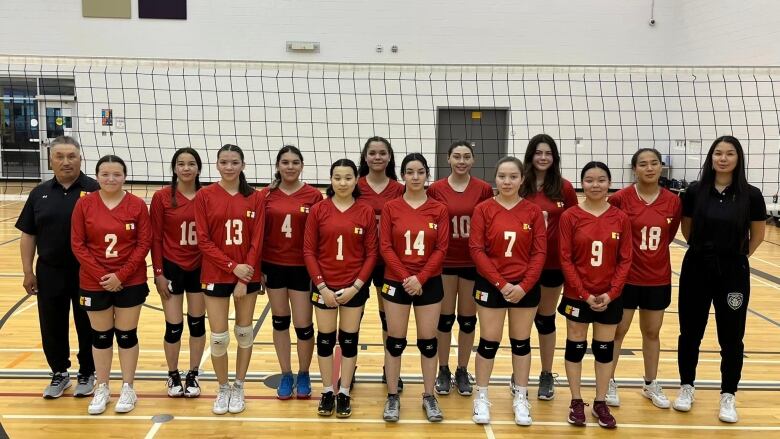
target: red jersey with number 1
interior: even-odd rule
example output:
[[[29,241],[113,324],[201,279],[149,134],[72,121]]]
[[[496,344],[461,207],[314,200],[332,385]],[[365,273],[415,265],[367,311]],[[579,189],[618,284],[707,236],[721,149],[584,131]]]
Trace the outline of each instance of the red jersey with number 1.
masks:
[[[273,190],[265,189],[266,196],[266,212],[265,239],[263,255],[263,260],[274,264],[286,266],[304,266],[303,245],[306,221],[312,206],[323,200],[322,192],[306,183],[295,192],[288,195],[278,188]]]
[[[493,197],[492,187],[486,182],[475,177],[471,177],[464,192],[456,192],[445,177],[431,184],[427,190],[427,194],[432,198],[444,204],[447,208],[450,221],[450,239],[447,254],[444,261],[444,267],[469,267],[475,264],[469,252],[469,239],[472,217],[475,207],[483,201]]]
[[[567,179],[562,179],[562,192],[563,200],[552,200],[543,192],[538,191],[525,197],[525,198],[540,207],[544,216],[547,229],[547,254],[544,269],[560,269],[559,242],[559,222],[561,214],[566,210],[578,204],[578,199],[575,191],[571,183]]]
[[[192,271],[201,266],[201,254],[197,245],[194,200],[190,200],[176,190],[176,208],[172,204],[171,194],[172,188],[168,186],[155,192],[152,198],[150,209],[151,224],[153,236],[151,252],[152,256],[152,263],[155,276],[163,274],[163,259],[170,261],[186,271]]]

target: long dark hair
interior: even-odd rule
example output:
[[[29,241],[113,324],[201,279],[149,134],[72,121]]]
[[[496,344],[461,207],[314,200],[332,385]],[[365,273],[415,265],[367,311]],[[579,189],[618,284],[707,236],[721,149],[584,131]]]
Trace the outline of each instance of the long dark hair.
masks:
[[[356,179],[357,179],[357,168],[354,162],[349,159],[344,158],[336,161],[331,165],[330,170],[330,177],[332,178],[335,167],[349,167],[352,169]],[[356,184],[353,190],[352,195],[353,199],[357,199],[360,197],[361,193],[358,185]],[[326,190],[326,194],[329,198],[335,196],[335,191],[331,183]]]
[[[541,191],[551,200],[556,201],[563,201],[563,185],[560,162],[560,154],[555,140],[550,136],[546,134],[538,134],[531,138],[527,146],[524,158],[524,167],[523,171],[524,179],[520,188],[520,196],[526,197],[537,192],[536,174],[537,172],[534,166],[533,161],[538,145],[542,143],[549,145],[553,158],[553,162],[550,167],[546,172]]]
[[[398,177],[396,173],[396,168],[394,156],[394,152],[390,143],[387,139],[379,136],[375,136],[368,139],[365,143],[360,155],[360,159],[358,176],[362,177],[367,175],[370,170],[366,160],[369,145],[373,142],[380,142],[384,144],[388,151],[390,158],[384,174],[391,179],[397,181]]]
[[[248,183],[246,179],[245,175],[242,170],[239,175],[239,192],[245,197],[249,197],[255,190]],[[224,152],[232,151],[238,153],[240,157],[242,164],[244,163],[244,154],[242,150],[239,146],[231,144],[224,144],[219,150],[217,156],[217,160],[219,160],[219,156]]]
[[[185,153],[192,155],[196,161],[198,172],[195,177],[195,190],[198,191],[201,187],[201,183],[199,179],[200,173],[202,169],[202,162],[199,155],[195,149],[189,147],[185,147],[177,150],[174,154],[171,161],[171,169],[172,173],[171,186],[171,202],[173,207],[177,207],[176,193],[177,189],[178,177],[176,173],[176,165],[178,157],[182,154]]]
[[[125,163],[123,159],[118,156],[109,154],[104,156],[99,159],[96,165],[95,169],[95,173],[98,174],[100,166],[105,163],[119,163],[123,170],[124,175],[127,176],[127,168]]]
[[[302,164],[304,160],[303,156],[300,150],[296,147],[292,145],[284,145],[278,152],[276,158],[275,166],[278,167],[280,161],[282,157],[285,153],[292,153],[298,156]],[[273,191],[273,190],[277,189],[281,181],[281,174],[277,169],[274,174],[274,178],[269,186],[269,190]]]

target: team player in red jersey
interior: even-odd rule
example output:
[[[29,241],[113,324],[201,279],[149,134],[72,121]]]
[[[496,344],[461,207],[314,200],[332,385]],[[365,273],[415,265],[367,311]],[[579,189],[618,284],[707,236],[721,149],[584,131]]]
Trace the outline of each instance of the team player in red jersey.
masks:
[[[671,404],[656,379],[660,352],[659,334],[663,321],[664,311],[671,303],[671,267],[669,246],[676,235],[681,219],[682,205],[679,197],[658,185],[662,167],[661,153],[654,149],[642,148],[633,155],[631,165],[636,177],[636,183],[621,190],[609,197],[609,203],[625,212],[631,221],[633,249],[632,264],[622,294],[624,312],[621,321],[616,330],[612,377],[609,382],[606,403],[611,406],[619,406],[620,402],[614,377],[623,340],[630,327],[636,309],[639,308],[644,364],[644,384],[641,394],[650,400],[657,408],[669,408]]]
[[[254,337],[252,323],[257,294],[261,288],[258,264],[262,250],[264,215],[264,201],[262,193],[253,189],[248,183],[243,171],[245,166],[243,151],[236,145],[226,144],[217,152],[217,169],[221,177],[219,181],[198,191],[194,200],[197,243],[202,255],[201,282],[211,333],[211,358],[219,386],[212,410],[214,414],[239,413],[245,409],[244,382],[251,357]],[[236,356],[236,377],[232,387],[228,380],[228,358],[227,353],[230,340],[228,316],[232,294],[235,308],[234,332],[238,346]]]
[[[612,370],[615,330],[621,320],[623,309],[621,294],[632,261],[631,223],[627,215],[619,209],[609,204],[606,200],[611,178],[610,170],[604,163],[592,161],[585,165],[581,173],[581,181],[585,198],[579,205],[564,212],[560,219],[560,258],[565,280],[564,296],[557,310],[567,319],[567,337],[565,353],[566,373],[572,398],[567,422],[577,426],[584,426],[586,421],[580,387],[582,367],[581,363],[586,351],[588,327],[593,324],[592,352],[595,358],[596,394],[591,413],[598,419],[599,425],[606,428],[615,428],[617,424],[605,401],[609,378]]]
[[[473,419],[475,423],[486,424],[490,422],[488,387],[494,361],[503,333],[505,317],[509,315],[509,332],[512,355],[512,376],[513,410],[515,421],[518,425],[530,425],[532,421],[527,394],[531,357],[530,335],[541,293],[537,283],[545,262],[547,239],[541,208],[518,195],[523,177],[523,166],[519,159],[512,157],[505,157],[497,162],[495,178],[498,195],[477,205],[473,215],[469,245],[478,273],[473,292],[478,308],[481,335],[477,351],[476,362],[477,395],[473,403]]]
[[[93,355],[95,363],[97,387],[88,408],[89,414],[102,414],[110,400],[109,377],[113,354],[113,337],[117,340],[123,383],[119,399],[115,407],[116,412],[125,413],[134,409],[137,398],[133,386],[139,351],[137,329],[141,308],[148,294],[145,259],[151,245],[152,235],[148,210],[143,200],[123,190],[123,186],[127,173],[124,161],[117,156],[107,155],[97,161],[96,172],[100,190],[83,196],[77,203],[72,215],[71,230],[71,244],[73,252],[79,262],[80,304],[87,311],[93,331]]]
[[[520,191],[521,196],[537,205],[542,209],[547,229],[547,257],[539,282],[541,289],[541,298],[534,322],[539,336],[540,354],[542,367],[540,375],[537,397],[541,400],[552,400],[554,396],[554,376],[552,369],[556,343],[556,310],[564,281],[558,250],[559,234],[558,227],[560,216],[565,210],[578,204],[578,200],[574,189],[570,182],[561,176],[561,160],[557,145],[553,138],[545,134],[538,134],[529,141],[524,158],[524,178]]]
[[[360,325],[364,307],[369,296],[370,278],[377,256],[377,230],[375,216],[370,205],[358,201],[361,192],[357,187],[357,168],[352,160],[340,159],[332,164],[330,172],[331,183],[326,192],[328,199],[313,206],[307,221],[304,242],[304,258],[314,286],[311,296],[311,301],[315,307],[318,328],[317,341],[318,362],[323,384],[323,390],[317,413],[322,416],[332,416],[335,407],[336,415],[342,418],[351,416],[350,386],[357,358]],[[333,366],[333,353],[337,338],[342,356],[338,394],[334,397]]]
[[[314,329],[312,321],[311,282],[304,262],[303,249],[305,226],[311,207],[323,199],[321,191],[299,180],[303,167],[303,157],[298,148],[286,144],[277,154],[275,179],[265,191],[266,197],[266,212],[265,237],[263,253],[263,276],[272,309],[273,341],[282,373],[282,377],[277,392],[277,398],[284,400],[292,398],[294,386],[297,399],[308,399],[311,395],[311,383],[309,373],[314,347]],[[296,381],[292,373],[290,336],[291,310],[293,324],[296,333],[299,370]]]
[[[189,147],[179,149],[174,153],[171,164],[173,174],[171,185],[156,191],[152,198],[150,212],[153,237],[151,252],[156,288],[161,298],[166,321],[164,348],[168,369],[167,393],[171,397],[196,397],[200,395],[198,369],[205,346],[205,304],[200,284],[201,253],[198,248],[195,226],[194,198],[201,185],[199,179],[202,163],[197,151]],[[178,364],[183,328],[182,311],[184,292],[187,292],[187,320],[189,331],[190,368],[183,383],[178,368]]]
[[[400,402],[397,385],[401,367],[401,356],[407,344],[406,338],[410,309],[414,306],[417,334],[417,346],[421,354],[421,365],[424,383],[423,408],[429,421],[436,422],[444,419],[436,398],[433,394],[437,362],[437,326],[443,295],[441,273],[449,239],[449,219],[446,206],[428,197],[425,191],[425,182],[430,174],[426,159],[422,154],[412,153],[403,158],[401,170],[406,186],[404,195],[386,203],[381,215],[380,226],[380,251],[386,263],[385,278],[382,293],[387,315],[388,335],[385,344],[385,369],[387,376],[388,397],[385,404],[383,415],[384,421],[397,422],[400,416]]]
[[[486,182],[470,175],[474,160],[472,145],[465,141],[457,141],[450,146],[448,152],[448,162],[452,168],[450,175],[431,184],[427,191],[428,196],[442,203],[447,207],[450,220],[450,238],[442,275],[444,294],[438,325],[438,348],[439,368],[435,389],[437,394],[445,395],[450,393],[453,381],[459,394],[464,396],[472,394],[472,387],[467,369],[472,348],[474,344],[474,332],[477,320],[476,305],[472,296],[476,271],[468,247],[472,212],[477,204],[492,197],[493,193],[492,187]],[[459,328],[457,365],[454,378],[449,368],[449,360],[451,333],[456,317],[456,305]]]

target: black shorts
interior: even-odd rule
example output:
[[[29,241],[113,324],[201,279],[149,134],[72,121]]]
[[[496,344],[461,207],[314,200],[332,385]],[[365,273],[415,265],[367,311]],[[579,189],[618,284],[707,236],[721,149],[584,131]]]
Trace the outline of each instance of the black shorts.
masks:
[[[378,289],[381,289],[384,283],[384,279],[385,265],[377,263],[374,268],[372,272],[371,277],[366,283],[373,283],[374,287]]]
[[[476,267],[444,267],[442,274],[445,275],[452,275],[457,276],[466,280],[473,281],[476,279],[477,274]]]
[[[532,287],[520,301],[516,303],[508,302],[498,288],[497,288],[484,278],[479,275],[475,281],[473,296],[478,305],[488,308],[530,308],[537,307],[541,298],[541,291],[538,284]],[[510,283],[515,284],[518,282],[511,282]]]
[[[117,292],[101,291],[89,291],[81,289],[79,290],[81,308],[87,311],[100,311],[108,309],[113,306],[119,308],[130,308],[144,303],[149,292],[148,285],[145,283],[140,285],[128,286]]]
[[[404,290],[402,282],[398,282],[386,279],[385,280],[381,290],[381,295],[384,300],[395,303],[407,305],[422,306],[438,303],[443,299],[443,288],[441,276],[434,276],[422,285],[422,294],[415,296],[410,295]]]
[[[623,303],[621,296],[609,303],[606,310],[599,312],[594,312],[584,300],[576,300],[563,296],[557,310],[561,314],[569,320],[580,323],[598,323],[608,325],[618,324],[621,321],[623,312]]]
[[[169,289],[173,295],[180,295],[185,292],[194,293],[198,293],[202,292],[200,277],[201,271],[200,267],[191,271],[187,271],[183,269],[176,264],[166,259],[163,259],[163,274],[165,278],[169,280]]]
[[[339,305],[343,307],[351,307],[351,308],[364,306],[370,295],[370,283],[366,282],[363,286],[346,304]],[[321,309],[336,309],[326,306],[315,287],[311,294],[311,301],[314,306]]]
[[[202,291],[206,296],[215,297],[230,297],[235,289],[236,283],[215,283],[211,284],[201,284]],[[261,288],[261,284],[258,282],[251,282],[247,284],[247,294],[257,293]]]
[[[671,285],[655,286],[641,286],[625,284],[620,297],[623,299],[623,309],[639,309],[659,311],[664,310],[671,304],[671,296],[672,290]]]
[[[305,266],[285,266],[263,261],[261,265],[262,272],[266,277],[266,288],[273,289],[289,289],[298,291],[309,292],[312,288],[310,276]]]
[[[549,288],[553,288],[562,286],[564,282],[564,277],[561,269],[543,269],[543,270],[539,279],[538,284],[543,287]]]

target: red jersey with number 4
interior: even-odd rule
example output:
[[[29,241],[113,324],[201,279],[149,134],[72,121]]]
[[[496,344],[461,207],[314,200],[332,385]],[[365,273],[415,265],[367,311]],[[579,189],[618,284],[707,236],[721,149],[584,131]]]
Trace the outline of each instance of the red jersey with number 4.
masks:
[[[547,239],[542,211],[538,206],[524,199],[510,209],[505,208],[493,198],[476,205],[472,219],[471,235],[469,241],[471,255],[475,262],[479,274],[500,290],[508,283],[519,284],[522,289],[527,292],[536,284],[542,272],[547,250]]]
[[[263,260],[274,264],[286,266],[304,266],[303,245],[306,221],[312,206],[323,200],[322,192],[306,183],[295,192],[288,195],[278,188],[273,190],[265,189],[266,197],[266,212],[265,239],[263,255]]]
[[[561,267],[565,278],[564,295],[575,300],[586,300],[591,295],[600,295],[607,292],[613,300],[621,294],[632,261],[631,226],[628,217],[625,213],[613,206],[597,217],[578,206],[564,212],[560,219],[560,249]]]
[[[382,210],[380,222],[380,250],[386,264],[385,278],[399,282],[416,275],[420,283],[424,284],[432,277],[441,274],[443,262],[447,250],[450,233],[447,210],[445,206],[429,197],[420,207],[413,209],[403,197],[388,201]]]
[[[264,204],[264,195],[259,191],[254,191],[248,198],[239,193],[231,195],[217,182],[197,191],[195,199],[195,216],[198,246],[203,255],[201,271],[201,280],[203,284],[225,283],[232,284],[238,282],[238,278],[232,273],[237,264],[249,264],[255,269],[251,281],[260,282],[260,259],[263,242]]]
[[[544,216],[547,229],[547,254],[544,269],[561,269],[559,251],[559,222],[561,214],[567,209],[578,204],[578,199],[575,191],[571,183],[567,179],[562,179],[562,190],[563,200],[558,200],[554,201],[549,198],[542,192],[536,192],[525,197],[525,198],[540,207]]]
[[[373,208],[359,200],[343,212],[336,207],[330,198],[313,206],[307,220],[304,241],[304,258],[307,269],[315,286],[323,282],[334,291],[350,286],[359,278],[364,284],[370,277],[377,259],[377,228]]]
[[[469,267],[475,264],[469,252],[469,239],[472,217],[475,207],[483,201],[493,197],[493,189],[487,182],[472,176],[464,192],[458,192],[453,189],[446,178],[438,180],[429,186],[427,193],[430,197],[444,204],[447,208],[450,221],[450,237],[447,254],[444,261],[444,267]]]
[[[388,183],[382,191],[378,193],[374,191],[368,183],[365,176],[358,179],[358,186],[361,193],[360,200],[365,203],[369,204],[373,209],[376,216],[377,224],[379,223],[379,219],[382,210],[386,202],[402,196],[405,190],[405,186],[398,181],[390,179]]]
[[[172,188],[168,186],[157,191],[153,194],[150,210],[151,224],[153,236],[151,252],[152,256],[152,263],[155,276],[163,274],[163,258],[188,271],[192,271],[201,266],[201,254],[197,244],[194,201],[188,199],[176,190],[176,208],[172,204],[171,194]]]
[[[626,280],[628,284],[643,286],[659,286],[671,284],[671,268],[669,247],[677,232],[681,219],[681,199],[667,189],[661,188],[658,196],[652,203],[648,204],[639,197],[634,184],[611,195],[607,201],[627,214],[631,222],[633,250],[632,265]]]
[[[114,272],[124,287],[140,285],[147,282],[145,259],[151,245],[152,233],[148,210],[144,200],[127,192],[118,205],[109,210],[104,203],[98,190],[79,199],[73,211],[71,225],[71,244],[73,252],[80,264],[79,277],[80,288],[89,291],[106,291],[100,284],[101,277]]]

